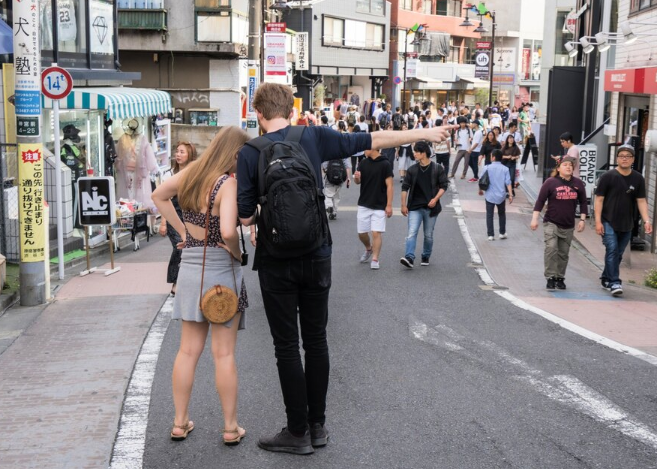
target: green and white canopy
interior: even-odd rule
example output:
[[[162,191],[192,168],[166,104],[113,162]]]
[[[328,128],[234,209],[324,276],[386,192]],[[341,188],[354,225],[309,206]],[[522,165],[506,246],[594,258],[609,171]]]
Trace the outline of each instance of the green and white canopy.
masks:
[[[171,109],[171,99],[169,93],[160,90],[120,87],[105,87],[101,88],[76,88],[64,99],[60,100],[60,109],[107,110],[110,118],[115,119],[122,119],[143,116],[148,116],[168,113]],[[53,101],[42,94],[42,107],[46,109],[52,109]]]

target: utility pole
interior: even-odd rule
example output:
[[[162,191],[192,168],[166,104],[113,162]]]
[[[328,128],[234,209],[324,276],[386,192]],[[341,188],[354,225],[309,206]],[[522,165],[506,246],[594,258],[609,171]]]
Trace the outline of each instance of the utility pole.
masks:
[[[260,59],[261,49],[261,33],[260,29],[263,19],[263,4],[268,0],[249,0],[249,31],[248,54],[248,77],[247,100],[247,133],[256,138],[259,134],[258,124],[255,110],[252,105],[253,97],[261,79],[263,71]]]
[[[402,113],[405,114],[407,110],[406,101],[406,90],[407,70],[408,44],[408,29],[406,29],[405,37],[404,60],[404,72],[403,85],[402,108]]]
[[[13,34],[15,89],[16,138],[17,144],[19,211],[19,239],[20,261],[19,267],[20,285],[20,304],[24,306],[33,306],[43,304],[48,300],[49,294],[46,290],[46,272],[47,264],[46,240],[48,225],[44,212],[44,159],[41,136],[41,88],[39,0],[13,0]]]
[[[494,70],[495,43],[496,25],[496,19],[495,12],[490,12],[492,21],[492,35],[490,57],[490,73],[489,96],[489,100],[488,107],[492,109],[493,97],[493,92]]]

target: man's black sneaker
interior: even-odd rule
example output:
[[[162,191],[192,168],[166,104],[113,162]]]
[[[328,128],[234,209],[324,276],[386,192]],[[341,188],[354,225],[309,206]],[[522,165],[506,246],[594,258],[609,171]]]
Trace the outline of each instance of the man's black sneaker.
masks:
[[[621,284],[613,284],[610,288],[611,295],[615,297],[618,297],[622,295],[623,293],[623,289]]]
[[[408,268],[411,268],[411,270],[414,266],[414,260],[411,258],[407,256],[406,257],[402,257],[400,260],[400,263]]]
[[[281,432],[270,438],[260,438],[257,445],[262,449],[273,452],[281,452],[302,455],[312,454],[314,450],[311,444],[311,438],[310,433],[307,429],[303,436],[299,437],[295,436],[285,427]]]
[[[427,257],[422,257],[421,262],[421,266],[429,266],[429,258]]]
[[[604,279],[601,279],[601,287],[605,290],[610,291],[611,287],[611,283]]]
[[[565,279],[561,278],[557,278],[555,282],[556,289],[561,290],[565,290],[566,288],[566,286],[564,282]]]
[[[555,278],[548,278],[547,280],[546,289],[549,290],[555,290],[556,288],[556,282]]]
[[[310,425],[310,429],[311,443],[313,447],[322,447],[327,445],[328,439],[328,431],[325,426],[319,423],[315,423]]]

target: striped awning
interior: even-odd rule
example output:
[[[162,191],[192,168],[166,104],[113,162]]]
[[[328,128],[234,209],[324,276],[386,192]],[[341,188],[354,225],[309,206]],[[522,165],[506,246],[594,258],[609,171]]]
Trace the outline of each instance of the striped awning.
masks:
[[[163,91],[148,89],[120,87],[106,87],[104,88],[74,88],[67,98],[60,100],[60,109],[74,109],[107,110],[110,118],[115,119],[120,119],[169,113],[171,109],[171,99],[169,93]],[[52,109],[54,101],[42,95],[42,106],[46,109]]]

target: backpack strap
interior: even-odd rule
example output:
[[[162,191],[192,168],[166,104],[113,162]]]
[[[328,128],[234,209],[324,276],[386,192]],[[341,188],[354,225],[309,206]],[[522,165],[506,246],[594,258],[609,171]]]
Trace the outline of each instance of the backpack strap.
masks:
[[[303,126],[291,126],[286,136],[284,141],[297,142],[298,144],[301,140],[305,127]]]
[[[263,135],[253,139],[246,142],[246,145],[250,146],[256,149],[261,152],[274,142],[265,136]]]

